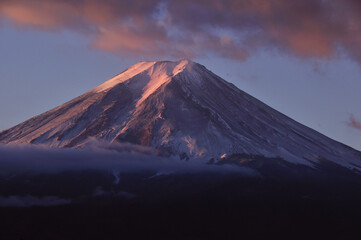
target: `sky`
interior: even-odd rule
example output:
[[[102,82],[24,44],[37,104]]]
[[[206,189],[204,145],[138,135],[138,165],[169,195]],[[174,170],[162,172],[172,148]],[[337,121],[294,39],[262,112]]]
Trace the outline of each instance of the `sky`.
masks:
[[[361,13],[361,2],[357,0],[299,0],[295,1],[283,0],[185,0],[181,1],[159,0],[101,0],[81,0],[77,1],[61,0],[15,0],[11,1],[1,0],[0,8],[0,130],[8,128],[59,105],[93,88],[137,62],[143,61],[191,59],[206,66],[211,71],[274,108],[299,122],[361,151]]]

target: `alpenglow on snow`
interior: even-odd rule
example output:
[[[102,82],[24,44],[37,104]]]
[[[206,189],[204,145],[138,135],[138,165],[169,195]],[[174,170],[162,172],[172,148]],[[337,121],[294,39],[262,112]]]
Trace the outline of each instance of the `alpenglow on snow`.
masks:
[[[159,154],[167,156],[173,155],[189,159],[219,159],[239,153],[269,157],[279,157],[293,163],[311,165],[325,159],[351,169],[360,169],[360,152],[333,140],[295,121],[275,110],[209,71],[203,66],[188,59],[176,62],[166,61],[140,62],[130,67],[118,75],[73,100],[0,133],[0,143],[20,143],[43,144],[55,147],[62,147],[80,148],[92,138],[110,142],[129,142],[154,148]]]

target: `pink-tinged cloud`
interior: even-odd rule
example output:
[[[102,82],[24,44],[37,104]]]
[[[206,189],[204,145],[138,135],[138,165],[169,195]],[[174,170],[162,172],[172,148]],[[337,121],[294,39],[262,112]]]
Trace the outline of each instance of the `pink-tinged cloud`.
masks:
[[[357,120],[353,115],[351,115],[347,124],[349,124],[347,125],[358,130],[361,130],[361,121]]]
[[[17,27],[26,27],[47,31],[61,30],[65,29],[80,32],[90,37],[92,41],[91,46],[107,51],[123,55],[138,57],[193,57],[214,54],[227,58],[242,60],[258,51],[268,49],[277,50],[281,53],[306,58],[328,58],[337,57],[340,53],[346,54],[351,58],[361,62],[361,1],[357,0],[218,0],[184,0],[180,1],[164,0],[81,0],[77,1],[63,0],[1,0],[0,5],[0,16],[9,20]]]

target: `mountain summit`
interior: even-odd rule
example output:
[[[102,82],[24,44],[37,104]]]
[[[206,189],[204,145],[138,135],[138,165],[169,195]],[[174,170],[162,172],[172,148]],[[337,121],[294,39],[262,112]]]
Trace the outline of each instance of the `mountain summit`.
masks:
[[[137,63],[121,73],[86,93],[62,105],[0,133],[0,143],[21,143],[44,144],[57,147],[80,147],[87,143],[91,137],[110,142],[129,142],[155,148],[160,153],[166,155],[177,155],[182,158],[199,159],[223,159],[236,154],[261,155],[267,157],[278,157],[293,163],[311,166],[323,160],[331,161],[351,169],[361,169],[360,153],[317,132],[298,123],[268,106],[219,77],[199,64],[186,59],[176,62],[166,61],[144,62]]]

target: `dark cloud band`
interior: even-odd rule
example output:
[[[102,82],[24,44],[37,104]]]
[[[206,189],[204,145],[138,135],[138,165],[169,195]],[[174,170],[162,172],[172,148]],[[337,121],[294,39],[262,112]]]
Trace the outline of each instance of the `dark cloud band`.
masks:
[[[239,167],[228,165],[216,166],[218,165],[209,165],[198,161],[188,162],[182,161],[177,157],[164,158],[154,155],[150,149],[141,146],[124,143],[114,143],[110,144],[94,140],[91,144],[87,145],[84,149],[61,149],[38,145],[24,145],[10,144],[8,145],[0,144],[0,176],[4,176],[22,174],[37,174],[42,173],[55,174],[61,172],[71,171],[94,170],[116,172],[128,172],[154,171],[162,173],[169,172],[233,172],[253,176],[259,174],[254,170],[244,167]]]
[[[193,57],[214,54],[227,58],[243,60],[260,50],[267,49],[275,49],[282,53],[303,57],[331,58],[343,53],[356,60],[361,60],[360,1],[354,0],[298,0],[294,1],[284,0],[193,0],[176,1],[166,0],[133,1],[127,0],[118,1],[112,0],[85,0],[77,1],[59,0],[9,1],[5,0],[0,2],[0,15],[20,27],[28,27],[44,30],[57,30],[68,29],[84,33],[92,39],[92,46],[110,52],[132,57],[146,56],[151,59],[162,57]]]

